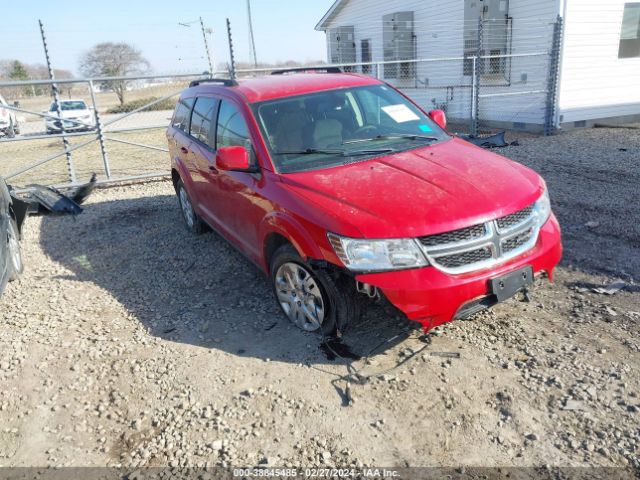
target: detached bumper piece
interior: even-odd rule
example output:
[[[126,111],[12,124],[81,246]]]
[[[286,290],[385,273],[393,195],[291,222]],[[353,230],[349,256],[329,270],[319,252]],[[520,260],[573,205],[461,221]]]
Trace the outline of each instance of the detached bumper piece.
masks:
[[[471,135],[460,135],[460,138],[469,142],[477,146],[485,148],[497,148],[509,146],[509,145],[505,140],[505,132],[500,132],[494,135],[483,137],[479,137]]]
[[[18,226],[19,230],[27,215],[56,214],[60,215],[65,214],[77,215],[83,211],[81,205],[92,192],[96,186],[97,178],[94,173],[89,182],[73,189],[69,190],[66,194],[54,188],[36,184],[28,185],[23,192],[17,193],[13,188],[9,187]]]

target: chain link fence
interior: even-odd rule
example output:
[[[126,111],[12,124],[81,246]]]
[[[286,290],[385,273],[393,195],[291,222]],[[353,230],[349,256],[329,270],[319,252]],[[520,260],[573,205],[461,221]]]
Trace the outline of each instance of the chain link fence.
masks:
[[[16,128],[0,137],[0,174],[14,185],[23,186],[33,183],[65,185],[85,182],[95,171],[100,182],[132,180],[167,175],[169,163],[165,132],[179,94],[194,78],[201,78],[201,74],[185,74],[176,76],[154,76],[10,82],[0,82],[0,93],[8,102],[0,108],[15,114]],[[502,26],[499,32],[489,23],[479,22],[476,40],[466,39],[464,56],[404,59],[399,61],[375,61],[326,64],[318,67],[339,67],[343,70],[373,76],[396,87],[426,110],[439,109],[446,111],[450,131],[477,135],[507,129],[549,134],[554,131],[558,64],[562,23],[559,17],[557,22]],[[270,68],[237,70],[238,79],[262,76],[280,68]],[[51,94],[54,82],[58,89],[61,107],[59,116]],[[492,45],[508,45],[507,49],[491,49]]]
[[[45,81],[5,82],[0,84],[0,93],[8,103],[1,108],[11,112],[16,124],[13,129],[0,138],[0,174],[11,184],[21,186],[36,183],[62,186],[86,181],[93,173],[97,173],[99,181],[104,182],[143,178],[166,175],[168,163],[165,132],[179,94],[189,83],[201,75],[182,75],[169,77],[132,77],[124,78]],[[58,86],[60,109],[59,115],[50,92],[53,82]],[[113,88],[121,88],[122,102]]]

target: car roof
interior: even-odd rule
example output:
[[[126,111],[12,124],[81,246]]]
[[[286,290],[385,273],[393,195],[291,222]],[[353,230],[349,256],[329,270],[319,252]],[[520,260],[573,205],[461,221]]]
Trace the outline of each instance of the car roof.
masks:
[[[296,73],[292,74],[272,75],[253,79],[239,80],[238,86],[225,87],[211,83],[204,83],[192,88],[199,92],[207,91],[218,92],[222,89],[233,91],[242,95],[247,101],[251,103],[335,89],[381,84],[382,82],[371,77],[357,74],[333,73]]]

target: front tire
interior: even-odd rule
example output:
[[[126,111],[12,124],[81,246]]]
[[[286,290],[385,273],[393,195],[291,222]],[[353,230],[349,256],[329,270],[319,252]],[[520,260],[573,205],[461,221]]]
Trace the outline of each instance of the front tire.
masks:
[[[176,191],[181,211],[185,224],[190,231],[195,234],[203,234],[206,230],[206,225],[202,219],[197,214],[193,208],[190,197],[189,196],[182,180],[178,180],[176,187]]]
[[[277,249],[270,260],[270,277],[273,290],[277,300],[283,312],[292,323],[303,330],[309,332],[319,332],[325,335],[332,335],[338,330],[344,330],[348,324],[359,316],[359,309],[351,288],[346,285],[339,284],[346,279],[337,278],[323,269],[316,269],[303,260],[292,245],[286,244]]]

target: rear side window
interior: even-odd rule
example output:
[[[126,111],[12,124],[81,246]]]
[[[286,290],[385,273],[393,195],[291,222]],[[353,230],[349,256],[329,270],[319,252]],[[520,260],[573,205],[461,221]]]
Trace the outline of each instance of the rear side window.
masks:
[[[190,117],[191,109],[193,105],[194,99],[190,98],[185,99],[181,99],[178,103],[175,110],[172,122],[172,126],[181,130],[188,134],[189,128],[189,121]]]
[[[215,141],[212,128],[218,104],[218,100],[210,97],[200,97],[196,100],[191,119],[190,132],[191,136],[215,150]]]
[[[243,146],[250,150],[251,148],[249,133],[247,125],[241,113],[237,107],[231,103],[222,100],[218,117],[217,138],[217,144],[218,148],[228,146]]]

